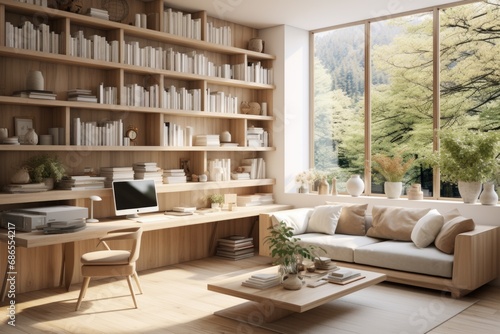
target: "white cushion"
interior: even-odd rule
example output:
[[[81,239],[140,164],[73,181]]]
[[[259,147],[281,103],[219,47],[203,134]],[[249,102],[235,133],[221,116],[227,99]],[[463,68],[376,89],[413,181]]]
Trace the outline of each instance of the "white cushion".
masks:
[[[336,233],[335,232],[341,213],[342,209],[342,205],[322,205],[314,208],[312,213],[307,227],[306,232],[313,233],[323,233],[332,235]]]
[[[444,217],[435,209],[431,209],[428,213],[418,220],[412,231],[411,235],[411,239],[418,248],[424,248],[428,246],[433,243],[436,237],[440,231],[444,223]]]
[[[285,210],[272,213],[271,220],[273,226],[277,226],[282,220],[286,225],[288,227],[293,227],[293,234],[301,234],[305,233],[309,220],[311,214],[313,210],[312,208],[299,208],[297,209]]]

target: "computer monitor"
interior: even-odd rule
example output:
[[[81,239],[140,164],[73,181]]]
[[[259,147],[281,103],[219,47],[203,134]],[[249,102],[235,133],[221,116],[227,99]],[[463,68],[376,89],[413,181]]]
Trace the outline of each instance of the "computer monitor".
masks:
[[[155,212],[159,211],[159,208],[155,183],[154,180],[139,179],[141,180],[121,180],[113,181],[112,186],[115,212],[116,216],[120,216],[124,215],[128,218],[138,218],[140,213]]]

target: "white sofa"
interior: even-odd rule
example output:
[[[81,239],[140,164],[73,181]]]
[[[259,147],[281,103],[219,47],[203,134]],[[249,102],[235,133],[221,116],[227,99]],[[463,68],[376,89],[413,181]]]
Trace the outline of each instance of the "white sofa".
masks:
[[[385,273],[388,281],[452,292],[453,297],[461,297],[496,278],[498,268],[497,243],[500,239],[500,229],[494,226],[474,225],[473,221],[457,215],[454,211],[452,216],[434,212],[435,221],[429,221],[427,226],[434,230],[429,236],[429,229],[422,228],[422,224],[431,214],[431,209],[414,209],[378,207],[373,208],[372,214],[366,214],[366,206],[342,204],[339,214],[337,205],[321,206],[314,208],[300,208],[259,215],[259,255],[269,256],[269,246],[263,242],[272,225],[282,221],[293,228],[295,236],[301,239],[301,243],[314,245],[322,248],[326,253],[318,250],[318,255],[330,257],[341,266],[375,271]],[[458,220],[467,220],[466,224],[450,224]],[[417,232],[424,236],[425,242],[418,238]]]

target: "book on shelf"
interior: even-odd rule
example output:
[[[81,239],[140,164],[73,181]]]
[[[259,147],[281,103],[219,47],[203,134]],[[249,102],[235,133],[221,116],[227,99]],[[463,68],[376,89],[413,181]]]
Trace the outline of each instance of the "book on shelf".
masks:
[[[179,212],[187,212],[194,213],[196,211],[196,207],[191,207],[177,206],[172,208],[172,211]]]
[[[27,90],[26,90],[24,91],[17,91],[13,93],[13,96],[16,97],[29,98],[40,99],[55,100],[57,95],[57,94],[54,93],[50,91]]]
[[[119,166],[121,167],[100,167],[100,172],[129,172],[133,171],[133,167],[123,166],[124,167]]]
[[[187,176],[167,176],[163,175],[163,183],[169,184],[186,183],[187,181]]]

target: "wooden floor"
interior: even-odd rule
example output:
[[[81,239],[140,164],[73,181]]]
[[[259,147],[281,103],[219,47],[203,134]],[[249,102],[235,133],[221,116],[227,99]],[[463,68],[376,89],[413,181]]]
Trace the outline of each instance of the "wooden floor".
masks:
[[[88,292],[78,312],[74,310],[79,291],[79,285],[72,285],[69,293],[61,288],[41,290],[16,296],[16,327],[6,326],[8,310],[8,299],[0,306],[1,333],[186,333],[248,333],[248,327],[236,321],[213,315],[213,312],[242,303],[243,300],[209,291],[206,287],[207,283],[269,265],[267,258],[259,257],[237,261],[214,258],[189,262],[139,273],[144,294],[136,296],[140,309],[134,309],[125,279],[104,279],[91,282]],[[479,302],[430,332],[434,334],[479,333],[500,333],[500,288],[488,286],[478,290],[471,295],[479,299]],[[265,329],[252,328],[250,333],[271,333]]]

